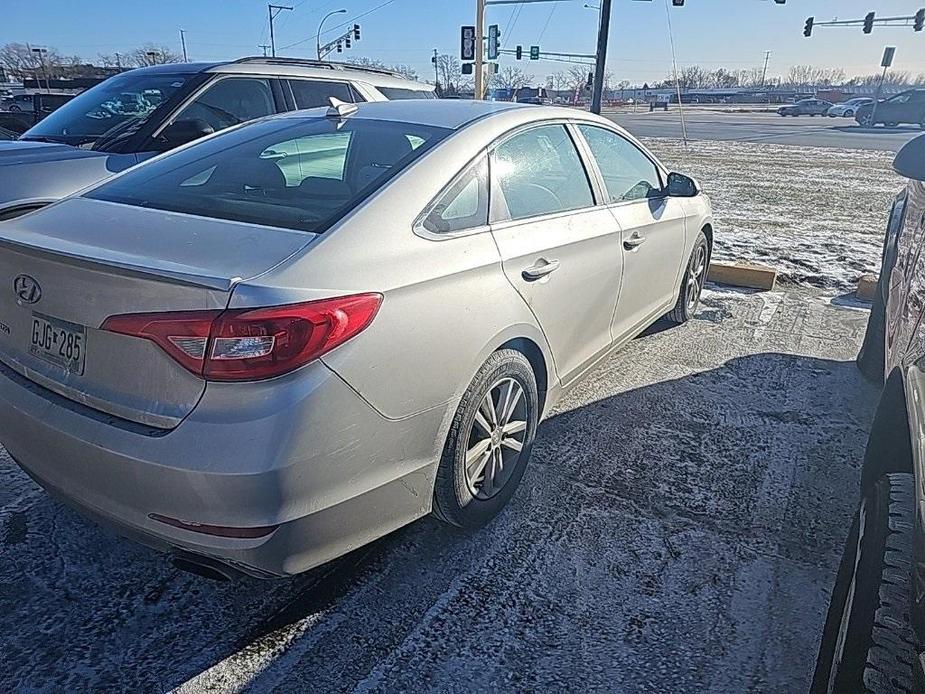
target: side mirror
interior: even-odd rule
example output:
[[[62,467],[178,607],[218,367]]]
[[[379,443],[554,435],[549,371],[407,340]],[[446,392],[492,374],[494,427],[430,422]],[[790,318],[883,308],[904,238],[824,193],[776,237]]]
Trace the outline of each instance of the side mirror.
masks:
[[[213,133],[214,129],[202,119],[183,119],[177,120],[170,124],[161,132],[160,137],[165,149],[170,149],[195,140]]]
[[[694,197],[700,192],[697,183],[691,178],[683,174],[673,172],[668,174],[667,191],[668,197]]]
[[[919,181],[925,181],[925,134],[908,142],[899,152],[895,158],[893,164],[894,170],[900,175],[907,178]]]

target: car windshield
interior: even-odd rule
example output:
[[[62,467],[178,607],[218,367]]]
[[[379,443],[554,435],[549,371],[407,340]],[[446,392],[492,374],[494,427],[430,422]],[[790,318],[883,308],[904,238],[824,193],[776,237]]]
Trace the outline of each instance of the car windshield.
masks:
[[[145,165],[87,193],[90,198],[209,217],[316,232],[322,232],[372,194],[387,181],[452,131],[418,124],[360,119],[300,118],[276,118],[242,127]]]
[[[25,133],[22,139],[47,140],[78,146],[91,146],[103,138],[141,124],[157,107],[185,84],[193,76],[189,74],[137,74],[129,72],[112,77],[79,95],[41,121]]]

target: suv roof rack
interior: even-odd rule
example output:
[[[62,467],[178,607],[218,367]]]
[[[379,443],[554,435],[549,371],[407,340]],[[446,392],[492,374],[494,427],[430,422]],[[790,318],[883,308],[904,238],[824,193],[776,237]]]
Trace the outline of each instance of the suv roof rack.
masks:
[[[383,74],[400,78],[406,78],[400,73],[390,69],[340,62],[324,61],[306,58],[250,56],[231,61],[234,63],[259,63],[275,65],[295,65],[325,69],[338,70],[350,70]]]

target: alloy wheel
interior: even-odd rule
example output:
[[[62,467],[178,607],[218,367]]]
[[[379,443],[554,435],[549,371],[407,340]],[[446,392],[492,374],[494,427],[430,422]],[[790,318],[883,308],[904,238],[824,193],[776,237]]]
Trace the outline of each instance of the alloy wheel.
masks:
[[[500,492],[515,470],[522,452],[527,431],[528,412],[523,387],[515,378],[504,378],[495,383],[480,401],[470,433],[465,458],[465,479],[470,492],[476,499],[488,499]]]
[[[707,251],[706,246],[701,244],[696,249],[689,268],[686,291],[687,303],[688,312],[692,312],[696,307],[699,301],[705,281],[707,265]]]

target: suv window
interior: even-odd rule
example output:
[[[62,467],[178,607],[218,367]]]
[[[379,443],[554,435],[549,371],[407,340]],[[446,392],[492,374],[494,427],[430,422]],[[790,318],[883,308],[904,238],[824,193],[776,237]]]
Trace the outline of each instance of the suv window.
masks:
[[[487,156],[482,156],[479,161],[463,173],[441,196],[423,222],[424,228],[434,233],[445,233],[474,228],[488,224],[488,169]]]
[[[604,128],[586,125],[578,125],[579,130],[585,138],[603,176],[610,202],[620,202],[644,199],[662,191],[661,179],[656,165],[636,146],[618,134]]]
[[[507,205],[509,218],[513,220],[593,206],[593,197],[587,174],[569,134],[563,125],[547,125],[533,128],[509,138],[496,147],[492,155],[492,176],[496,181]]]
[[[389,100],[427,99],[435,99],[436,95],[433,91],[427,90],[421,90],[406,88],[384,87],[375,87],[379,92]]]
[[[888,100],[889,103],[900,104],[909,102],[911,97],[911,93],[904,93],[893,97]]]
[[[274,144],[260,153],[260,158],[274,161],[285,177],[287,186],[300,186],[307,178],[326,179],[343,181],[347,155],[352,133],[348,132],[338,132],[327,135],[317,135],[289,140]]]
[[[250,120],[275,113],[276,109],[269,80],[261,78],[234,77],[219,80],[185,108],[181,112],[174,120],[202,120],[216,131]]]
[[[289,81],[297,109],[305,109],[326,106],[330,106],[330,96],[344,102],[351,103],[362,100],[348,84],[333,81],[293,79]]]

